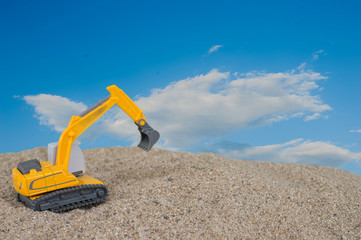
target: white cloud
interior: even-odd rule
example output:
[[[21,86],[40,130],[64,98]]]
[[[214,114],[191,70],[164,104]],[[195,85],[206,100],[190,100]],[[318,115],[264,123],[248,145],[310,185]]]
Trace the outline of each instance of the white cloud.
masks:
[[[317,81],[327,78],[321,74],[309,70],[305,72],[304,68],[283,72],[274,73],[254,72],[235,75],[227,72],[221,72],[215,69],[206,74],[192,77],[172,83],[161,89],[153,89],[149,96],[139,98],[135,102],[142,109],[150,124],[161,133],[161,147],[174,150],[192,148],[196,144],[206,139],[213,139],[250,126],[260,126],[274,122],[284,121],[291,118],[299,118],[303,117],[307,120],[316,113],[315,117],[323,112],[331,109],[329,105],[323,103],[319,96],[313,94],[314,90],[320,89]],[[85,108],[85,104],[73,102],[63,97],[41,94],[36,96],[26,96],[25,101],[34,106],[41,123],[53,126],[55,130],[60,131],[66,126],[72,114],[77,114]],[[105,132],[123,138],[127,138],[136,142],[139,138],[136,128],[131,120],[123,113],[116,108],[106,117],[101,119],[98,132]]]
[[[359,133],[361,133],[361,129],[357,129],[359,130],[350,130],[350,132]]]
[[[313,54],[313,56],[312,60],[314,61],[318,60],[320,55],[323,54],[325,54],[323,49],[321,49],[317,51]]]
[[[136,103],[144,108],[146,116],[153,127],[161,132],[163,146],[171,150],[175,150],[195,144],[201,140],[225,134],[251,123],[255,119],[255,112],[264,108],[255,108],[259,104],[251,105],[238,105],[242,110],[228,112],[229,107],[227,102],[212,100],[204,93],[218,94],[220,98],[227,97],[233,99],[232,95],[225,94],[224,89],[218,93],[209,93],[219,79],[227,79],[229,75],[215,70],[207,74],[181,81],[172,84],[163,89],[154,90],[150,97],[139,99]],[[326,142],[318,141],[314,142],[302,139],[297,139],[280,144],[251,147],[250,145],[231,142],[224,142],[206,145],[204,150],[215,152],[227,157],[248,160],[290,163],[297,163],[338,167],[354,160],[359,162],[361,158],[361,153],[354,153]],[[77,115],[87,108],[83,103],[75,102],[63,97],[44,94],[25,96],[24,100],[34,107],[41,124],[51,126],[60,133],[67,125],[72,115]],[[114,108],[106,117],[100,120],[100,124],[90,131],[90,135],[98,135],[103,132],[123,138],[127,138],[135,142],[139,141],[139,135],[133,122],[122,112]],[[279,120],[263,112],[258,114],[265,123]],[[291,117],[304,117],[301,111],[290,116]],[[246,106],[253,111],[248,112],[242,111]],[[178,96],[168,97],[178,92]],[[351,130],[351,132],[361,132],[361,130]],[[196,97],[196,91],[202,89]],[[236,105],[242,103],[235,101]],[[189,89],[191,84],[194,89]],[[207,109],[206,104],[211,104]],[[318,107],[323,108],[321,103]],[[185,97],[184,92],[188,92]],[[257,100],[262,102],[262,98]],[[163,106],[160,106],[161,101]]]
[[[219,148],[216,152],[226,157],[247,160],[267,161],[271,162],[292,163],[296,163],[327,166],[336,167],[340,167],[353,160],[360,161],[361,159],[361,153],[354,153],[349,151],[349,150],[338,147],[330,143],[319,141],[314,142],[302,139],[296,139],[285,143],[270,145],[250,147],[244,147],[237,149],[225,149]]]
[[[321,117],[321,114],[317,112],[318,113],[315,113],[311,115],[309,115],[305,117],[305,121],[308,121],[317,119]]]
[[[215,45],[211,47],[208,52],[209,54],[216,51],[220,48],[224,46],[222,45]]]
[[[305,62],[301,63],[297,68],[297,70],[302,71],[304,71],[306,69],[307,65],[307,63]]]
[[[37,95],[33,95],[25,96],[24,99],[26,103],[35,107],[36,116],[35,117],[39,119],[41,125],[45,125],[53,127],[55,131],[62,132],[67,126],[72,116],[78,115],[88,108],[84,103],[71,101],[67,98],[59,96],[46,94],[39,94]],[[134,142],[139,141],[139,134],[136,127],[132,121],[129,121],[129,117],[123,112],[118,109],[113,108],[86,131],[82,136],[95,138],[104,133],[116,136],[120,138],[126,138]]]
[[[185,79],[171,84],[164,88],[154,90],[150,96],[141,98],[136,102],[146,111],[150,120],[162,131],[162,138],[167,146],[183,148],[191,147],[203,139],[215,138],[246,127],[263,125],[296,117],[301,117],[306,114],[320,113],[331,109],[329,105],[323,104],[318,95],[313,95],[312,91],[319,88],[317,81],[326,78],[320,74],[312,71],[295,71],[276,73],[266,73],[254,72],[243,74],[243,76],[232,79],[233,74],[213,70],[207,74]]]
[[[49,126],[53,127],[57,131],[63,131],[66,127],[72,115],[77,115],[86,109],[86,105],[72,101],[66,98],[58,96],[46,94],[39,94],[37,95],[30,95],[23,97],[26,103],[35,107],[36,117],[40,120],[40,124]]]

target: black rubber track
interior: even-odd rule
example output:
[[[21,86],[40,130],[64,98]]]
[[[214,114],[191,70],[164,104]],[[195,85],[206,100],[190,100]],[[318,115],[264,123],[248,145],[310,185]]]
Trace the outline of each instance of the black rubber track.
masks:
[[[107,187],[101,184],[90,184],[88,185],[84,185],[68,188],[57,190],[49,193],[33,200],[26,196],[18,195],[18,199],[34,210],[39,211],[50,210],[50,211],[58,213],[81,207],[92,205],[104,201],[108,195],[108,191]]]

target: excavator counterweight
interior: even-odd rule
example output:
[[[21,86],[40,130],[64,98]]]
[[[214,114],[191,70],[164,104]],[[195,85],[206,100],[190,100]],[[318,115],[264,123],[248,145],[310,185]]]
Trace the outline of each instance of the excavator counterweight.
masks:
[[[120,89],[117,86],[113,85],[106,88],[110,93],[110,95],[78,115],[72,117],[67,127],[61,135],[55,149],[56,153],[55,164],[50,161],[40,161],[36,159],[29,160],[19,163],[17,167],[13,169],[12,175],[14,188],[17,192],[17,198],[31,208],[38,211],[47,210],[55,212],[60,212],[97,203],[105,200],[107,196],[108,190],[102,182],[88,175],[84,174],[85,171],[69,172],[69,162],[74,141],[90,126],[113,106],[116,104],[133,120],[138,127],[141,137],[138,147],[148,152],[160,138],[159,132],[155,130],[147,123],[142,110]]]

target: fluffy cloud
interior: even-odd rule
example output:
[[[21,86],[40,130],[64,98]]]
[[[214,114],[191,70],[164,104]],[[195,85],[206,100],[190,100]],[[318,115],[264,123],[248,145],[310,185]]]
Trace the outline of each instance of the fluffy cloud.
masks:
[[[47,125],[53,127],[57,132],[63,131],[66,127],[72,115],[77,115],[88,107],[82,103],[78,103],[63,97],[53,95],[45,94],[39,94],[37,95],[33,95],[25,96],[24,99],[26,103],[35,107],[36,117],[40,120],[40,124]]]
[[[320,88],[316,81],[327,78],[313,71],[293,70],[288,72],[272,73],[252,72],[235,76],[227,72],[220,72],[215,69],[206,74],[185,79],[171,84],[162,89],[154,89],[150,96],[139,98],[136,103],[145,110],[150,119],[161,131],[165,146],[169,147],[188,148],[202,140],[219,137],[242,128],[253,126],[260,126],[270,123],[298,117],[305,117],[307,121],[315,117],[315,112],[320,117],[322,112],[332,109],[328,105],[323,103],[319,97],[313,91]]]
[[[213,139],[250,126],[260,126],[274,122],[282,121],[292,118],[303,118],[308,121],[321,116],[321,113],[331,109],[328,105],[323,103],[319,96],[315,94],[315,90],[319,90],[318,80],[327,78],[319,73],[310,70],[306,71],[304,66],[292,71],[275,73],[253,72],[242,74],[233,74],[226,72],[221,72],[215,69],[206,74],[192,77],[172,83],[161,89],[153,89],[149,96],[138,98],[135,102],[143,110],[151,125],[161,133],[161,147],[175,150],[192,148],[196,144],[206,139]],[[33,105],[41,123],[52,126],[58,131],[62,131],[72,115],[76,115],[87,107],[83,104],[74,102],[62,97],[42,94],[34,96],[28,96],[24,98],[27,103]],[[97,132],[105,132],[123,138],[128,138],[135,142],[139,137],[133,122],[118,109],[114,109],[106,118],[102,118],[98,127],[102,128]]]
[[[204,115],[209,115],[210,109],[203,112],[201,108],[203,106],[186,108],[198,104],[190,102],[186,99],[191,100],[194,93],[190,92],[186,98],[183,106],[175,106],[176,102],[169,102],[161,117],[156,105],[161,99],[154,98],[157,96],[160,98],[170,98],[166,96],[161,96],[167,92],[166,88],[161,90],[156,90],[151,94],[152,98],[153,104],[145,102],[147,98],[142,98],[137,101],[138,106],[148,106],[146,113],[148,116],[151,124],[162,133],[163,143],[163,147],[176,150],[188,146],[185,142],[189,141],[195,144],[198,141],[227,133],[234,128],[236,123],[232,121],[224,122],[230,115],[220,116],[227,113],[221,110],[222,106],[213,109],[214,113],[212,117],[217,118],[208,123],[205,122]],[[342,166],[353,160],[361,161],[361,153],[354,153],[326,142],[314,142],[302,139],[297,139],[285,143],[262,146],[254,146],[227,141],[204,145],[204,151],[217,153],[227,157],[239,159],[288,163],[297,163],[338,167]],[[72,115],[77,115],[87,108],[83,103],[75,102],[63,97],[43,94],[32,96],[25,96],[24,99],[27,103],[35,107],[36,117],[40,120],[40,124],[51,126],[60,133],[66,127]],[[139,138],[136,128],[133,122],[122,112],[117,109],[113,109],[106,117],[101,118],[100,123],[93,128],[87,135],[97,135],[100,133],[106,133],[136,142]],[[220,73],[214,70],[213,72],[199,78],[207,77],[209,85],[218,78],[228,77],[228,74]],[[281,120],[270,116],[268,122]],[[190,80],[195,81],[194,77],[183,81],[184,86]],[[222,130],[222,124],[216,121],[223,121],[223,124],[229,124],[232,126],[225,126]],[[241,125],[244,126],[251,120],[243,120]],[[205,96],[200,96],[206,103],[211,100],[206,100]],[[295,114],[295,117],[301,117],[305,114]],[[353,132],[361,132],[360,130],[350,130]],[[175,83],[169,88],[174,88],[177,83]],[[237,110],[232,114],[237,117]],[[189,115],[197,115],[191,118]],[[189,88],[185,86],[184,90]],[[174,93],[170,90],[170,94]],[[186,112],[188,108],[188,116]]]
[[[211,47],[208,52],[209,54],[216,51],[220,48],[224,46],[222,45],[215,45]]]
[[[218,149],[214,151],[226,157],[247,160],[251,160],[275,162],[288,163],[300,163],[305,164],[327,166],[336,167],[340,167],[353,160],[360,161],[361,159],[361,153],[354,153],[326,142],[318,141],[314,142],[302,139],[296,139],[285,143],[262,146],[257,146],[253,147],[245,145],[245,146],[239,148],[237,147],[232,149],[228,148],[224,148],[220,145],[214,144],[213,149]]]
[[[40,94],[36,95],[30,95],[23,97],[26,103],[35,107],[36,116],[34,117],[38,118],[41,125],[46,125],[51,127],[58,132],[62,132],[67,126],[72,116],[78,115],[88,108],[84,103],[72,101],[67,98],[59,96],[46,94]],[[83,136],[95,138],[104,133],[112,135],[121,138],[129,138],[127,139],[135,142],[139,137],[139,133],[138,133],[133,122],[129,121],[129,117],[123,112],[119,111],[119,109],[111,109],[108,113],[98,120],[98,122],[90,127],[83,135]]]

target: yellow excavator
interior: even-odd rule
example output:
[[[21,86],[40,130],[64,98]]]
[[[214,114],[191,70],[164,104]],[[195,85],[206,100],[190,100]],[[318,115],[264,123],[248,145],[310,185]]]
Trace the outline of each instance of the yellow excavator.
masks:
[[[104,201],[107,197],[108,191],[107,187],[100,181],[90,176],[85,174],[85,169],[81,168],[74,172],[69,170],[70,165],[76,166],[83,156],[80,151],[81,157],[75,155],[77,146],[74,142],[80,135],[116,103],[129,117],[133,119],[141,135],[141,140],[138,146],[148,152],[158,140],[160,136],[158,132],[151,127],[147,123],[142,110],[120,89],[117,86],[113,85],[106,88],[111,94],[77,116],[72,117],[67,127],[62,133],[56,146],[52,148],[54,155],[54,161],[40,161],[36,159],[20,162],[12,172],[13,185],[17,193],[17,198],[31,208],[37,211],[49,210],[55,212],[61,212],[84,206],[93,204]]]

